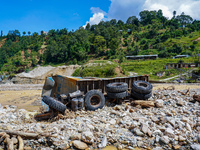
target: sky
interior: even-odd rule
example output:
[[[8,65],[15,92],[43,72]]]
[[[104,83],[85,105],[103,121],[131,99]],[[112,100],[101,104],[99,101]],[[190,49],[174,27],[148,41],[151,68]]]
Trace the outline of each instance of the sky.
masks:
[[[188,15],[195,19],[200,20],[200,0],[83,0],[20,0],[8,0],[4,1],[1,1],[0,16],[0,30],[2,30],[4,35],[7,35],[8,31],[17,29],[22,33],[24,30],[27,34],[30,30],[32,32],[48,31],[52,29],[60,29],[67,28],[68,31],[75,30],[82,26],[84,27],[87,23],[94,24],[98,24],[101,20],[105,21],[113,19],[121,20],[125,22],[131,16],[137,16],[139,19],[139,12],[146,10],[157,10],[161,9],[163,11],[163,15],[170,19],[173,15],[173,11],[175,10],[179,16],[183,12]]]

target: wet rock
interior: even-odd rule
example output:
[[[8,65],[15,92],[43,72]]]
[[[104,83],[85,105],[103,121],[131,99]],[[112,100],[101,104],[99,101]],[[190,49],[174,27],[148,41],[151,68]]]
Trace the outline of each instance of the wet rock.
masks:
[[[102,149],[103,150],[117,150],[117,148],[113,146],[108,146]]]

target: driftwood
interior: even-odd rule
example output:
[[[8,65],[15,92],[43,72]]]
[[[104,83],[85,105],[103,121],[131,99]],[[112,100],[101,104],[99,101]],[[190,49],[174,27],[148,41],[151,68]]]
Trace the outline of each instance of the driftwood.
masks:
[[[3,141],[7,144],[7,150],[14,150],[14,146],[13,142],[10,138],[10,136],[5,132],[1,132],[0,130],[0,137],[6,140]]]
[[[155,105],[153,101],[137,100],[135,101],[134,101],[130,104],[135,105],[140,105],[142,107],[154,107]]]
[[[163,90],[175,90],[175,87],[174,86],[170,86],[166,88],[164,87],[163,86]]]
[[[200,95],[193,95],[193,99],[196,101],[200,102]]]
[[[31,133],[19,131],[4,130],[0,130],[0,132],[4,132],[10,135],[16,135],[27,138],[38,138],[42,136],[47,137],[56,137],[47,133]]]
[[[8,137],[5,138],[5,142],[7,145],[7,150],[14,150],[14,145],[12,140]]]
[[[20,137],[22,136],[17,136],[17,138],[19,142],[19,149],[17,150],[24,150],[24,143],[22,138]]]
[[[180,91],[177,91],[183,95],[189,95],[190,93],[190,88],[188,88],[188,90],[184,93]]]

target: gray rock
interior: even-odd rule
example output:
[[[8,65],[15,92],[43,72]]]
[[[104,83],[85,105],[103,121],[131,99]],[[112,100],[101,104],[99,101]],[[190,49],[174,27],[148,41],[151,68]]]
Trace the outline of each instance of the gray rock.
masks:
[[[164,144],[168,144],[169,142],[170,141],[168,136],[164,136],[160,138],[160,141],[164,143]]]
[[[144,141],[137,141],[137,145],[138,147],[142,147],[144,143],[142,142]]]
[[[182,106],[184,105],[183,99],[181,98],[180,97],[177,101],[177,105]]]
[[[153,150],[163,150],[163,148],[161,147],[157,147],[155,148],[151,149]]]
[[[184,116],[183,116],[181,120],[181,121],[185,122],[189,122],[189,118],[188,118]]]
[[[175,135],[174,136],[174,132],[171,128],[167,128],[165,131],[165,135],[168,135],[170,137],[174,137]]]
[[[155,105],[156,107],[161,108],[163,107],[163,100],[161,99],[159,99],[155,101]]]
[[[135,134],[139,136],[144,136],[144,133],[139,130],[141,129],[136,129],[138,128],[134,129]]]
[[[148,131],[148,125],[143,123],[141,129],[141,130],[145,135]]]
[[[200,144],[192,144],[191,147],[193,150],[200,150]]]
[[[85,142],[90,144],[93,143],[95,138],[94,137],[93,133],[89,131],[86,131],[82,133],[82,140]]]
[[[180,134],[178,138],[180,142],[182,142],[186,140],[187,139],[182,136]]]
[[[185,124],[187,131],[188,129],[191,133],[192,131],[191,127],[187,122],[186,125]]]
[[[152,131],[148,128],[148,129],[147,133],[150,138],[152,135]]]
[[[105,135],[102,139],[102,140],[98,147],[101,148],[106,147],[107,143],[107,137]]]

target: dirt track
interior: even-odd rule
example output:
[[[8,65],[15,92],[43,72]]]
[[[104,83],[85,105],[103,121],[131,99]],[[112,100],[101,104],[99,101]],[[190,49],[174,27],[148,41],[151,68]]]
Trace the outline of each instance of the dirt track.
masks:
[[[22,108],[30,111],[39,110],[39,108],[41,104],[41,99],[42,85],[0,85],[0,104],[3,105],[14,105],[21,109],[23,109]],[[153,84],[153,90],[156,90],[166,88],[172,86],[176,87],[175,88],[175,90],[182,90],[190,88],[191,89],[195,89],[200,88],[200,84]]]

